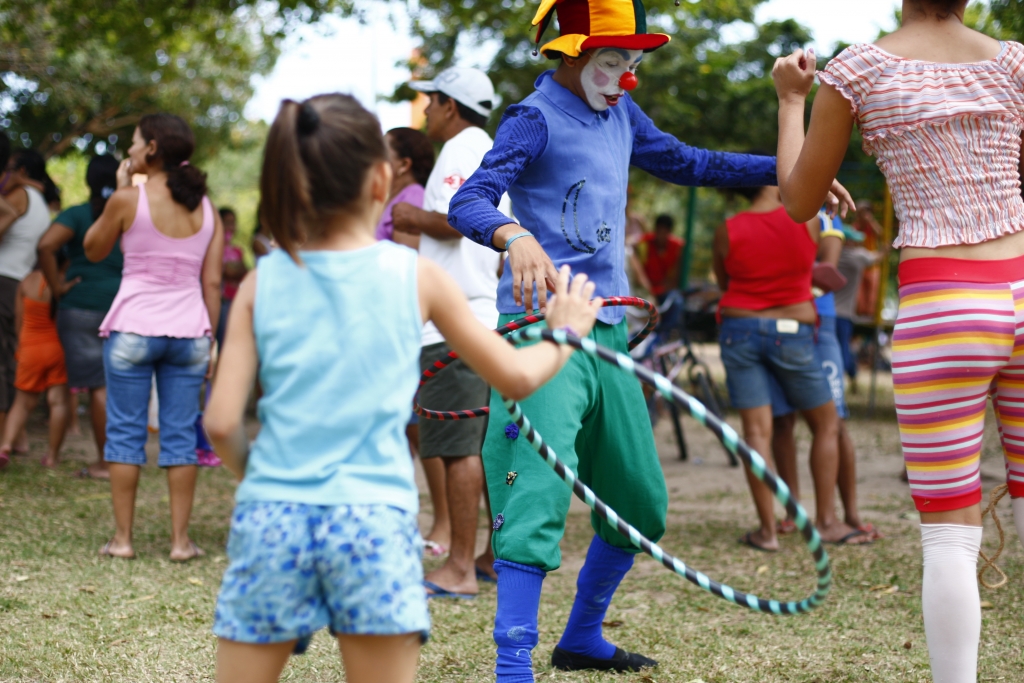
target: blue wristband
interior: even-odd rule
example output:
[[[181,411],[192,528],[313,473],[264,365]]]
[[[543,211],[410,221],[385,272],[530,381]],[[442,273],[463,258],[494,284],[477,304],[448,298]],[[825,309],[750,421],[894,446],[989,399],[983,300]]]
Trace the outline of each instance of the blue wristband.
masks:
[[[516,240],[520,238],[528,236],[532,236],[532,232],[525,231],[516,234],[509,238],[506,242],[504,249],[504,251],[508,251],[509,246]]]

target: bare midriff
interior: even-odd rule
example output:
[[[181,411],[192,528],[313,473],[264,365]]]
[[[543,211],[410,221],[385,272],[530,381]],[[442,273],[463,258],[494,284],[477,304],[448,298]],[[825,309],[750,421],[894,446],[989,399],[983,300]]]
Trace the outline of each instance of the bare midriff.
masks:
[[[953,245],[934,248],[906,247],[901,249],[900,261],[923,258],[943,258],[977,260],[998,260],[1011,259],[1024,255],[1024,231],[1003,236],[977,244],[965,245]]]
[[[802,303],[756,310],[727,307],[720,309],[720,316],[725,317],[748,318],[791,319],[805,324],[814,325],[817,321],[817,313],[812,301],[800,302]]]

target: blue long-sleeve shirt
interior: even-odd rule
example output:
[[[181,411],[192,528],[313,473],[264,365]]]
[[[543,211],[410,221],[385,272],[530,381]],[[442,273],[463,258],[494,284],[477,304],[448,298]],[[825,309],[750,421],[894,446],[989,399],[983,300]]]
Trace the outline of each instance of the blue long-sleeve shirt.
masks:
[[[493,232],[510,221],[495,208],[505,191],[509,193],[517,219],[539,242],[556,266],[569,263],[575,273],[584,271],[595,283],[598,297],[627,295],[624,236],[626,195],[629,165],[636,166],[663,180],[681,185],[730,187],[775,185],[775,158],[716,152],[691,147],[656,128],[650,118],[625,94],[617,106],[597,113],[585,102],[553,80],[551,70],[538,78],[535,91],[521,103],[508,108],[497,130],[494,146],[472,177],[458,190],[449,207],[449,223],[468,238],[492,248]],[[498,311],[504,314],[524,311],[513,302],[510,268],[505,270],[498,289]],[[622,319],[622,310],[607,308],[600,311],[599,320],[613,324]]]

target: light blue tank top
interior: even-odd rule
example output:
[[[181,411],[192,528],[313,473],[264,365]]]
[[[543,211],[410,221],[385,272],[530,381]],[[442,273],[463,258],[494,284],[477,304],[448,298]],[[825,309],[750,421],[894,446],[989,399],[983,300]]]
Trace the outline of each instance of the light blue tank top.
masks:
[[[385,504],[415,513],[418,509],[418,495],[405,431],[418,381],[422,320],[418,304],[416,252],[384,240],[361,250],[301,252],[303,265],[298,265],[281,249],[259,260],[254,313],[254,329],[260,365],[259,375],[264,394],[257,406],[262,428],[251,451],[244,478],[237,490],[237,502],[260,501],[296,502],[314,505]]]

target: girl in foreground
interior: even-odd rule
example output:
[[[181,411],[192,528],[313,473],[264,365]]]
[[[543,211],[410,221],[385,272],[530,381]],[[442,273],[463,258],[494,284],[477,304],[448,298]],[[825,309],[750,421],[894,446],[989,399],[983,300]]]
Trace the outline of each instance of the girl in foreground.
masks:
[[[218,637],[217,682],[276,682],[291,652],[302,650],[314,632],[326,626],[337,636],[349,683],[413,681],[419,648],[429,629],[417,525],[418,493],[404,433],[419,375],[420,329],[427,319],[435,323],[455,350],[498,391],[513,398],[524,398],[557,373],[573,351],[547,342],[517,350],[477,322],[458,286],[442,269],[405,248],[373,237],[390,190],[391,172],[378,120],[347,95],[320,95],[300,104],[285,100],[268,136],[261,181],[261,219],[282,248],[263,258],[243,282],[230,315],[225,349],[205,416],[206,427],[219,456],[240,479],[228,548],[229,561],[217,605],[214,630]],[[547,324],[587,335],[594,323],[601,299],[589,300],[595,288],[580,274],[569,285],[569,269],[559,273],[555,302],[548,307]],[[264,394],[258,406],[262,428],[250,452],[242,415],[258,370]]]
[[[896,408],[912,496],[920,513],[924,567],[922,604],[932,671],[935,683],[975,683],[981,624],[980,602],[975,571],[982,537],[980,455],[986,399],[991,391],[1003,445],[1017,531],[1024,539],[1024,422],[1020,419],[1024,395],[1020,381],[1024,369],[1024,202],[1020,196],[1021,135],[1024,124],[1024,45],[999,42],[962,25],[967,0],[903,0],[903,27],[872,45],[852,45],[822,71],[805,145],[803,108],[815,76],[813,55],[798,52],[777,62],[773,74],[780,100],[779,182],[786,208],[796,221],[808,220],[817,211],[843,158],[854,122],[860,127],[866,151],[875,155],[891,189],[901,228],[894,246],[903,248],[899,270],[900,304],[893,340],[893,373]]]

